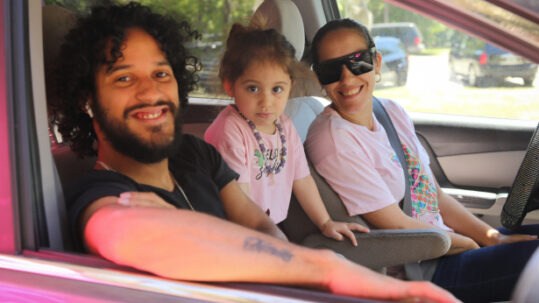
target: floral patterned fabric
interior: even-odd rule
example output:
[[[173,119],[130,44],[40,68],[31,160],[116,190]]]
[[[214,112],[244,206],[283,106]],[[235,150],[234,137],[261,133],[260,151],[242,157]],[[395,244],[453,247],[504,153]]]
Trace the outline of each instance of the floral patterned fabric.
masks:
[[[437,192],[435,184],[430,180],[429,176],[422,167],[422,164],[417,157],[413,154],[412,150],[402,143],[404,154],[408,167],[412,209],[412,216],[422,222],[436,225],[437,222],[441,221],[437,197]]]

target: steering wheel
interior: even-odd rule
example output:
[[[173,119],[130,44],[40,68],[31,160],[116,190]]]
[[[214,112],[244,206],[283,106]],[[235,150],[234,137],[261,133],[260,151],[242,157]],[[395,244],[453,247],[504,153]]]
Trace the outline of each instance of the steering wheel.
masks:
[[[501,215],[501,222],[503,226],[509,229],[517,229],[521,224],[526,214],[531,211],[539,208],[539,123],[528,145],[527,150],[507,199],[503,207]]]

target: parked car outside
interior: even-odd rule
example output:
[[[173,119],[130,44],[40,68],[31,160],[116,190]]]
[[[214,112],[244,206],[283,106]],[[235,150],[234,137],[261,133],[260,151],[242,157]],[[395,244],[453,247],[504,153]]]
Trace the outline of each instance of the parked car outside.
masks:
[[[406,84],[407,80],[409,62],[408,61],[408,56],[401,41],[399,39],[392,37],[385,37],[377,36],[373,38],[378,52],[382,55],[381,84],[385,86],[391,85],[402,86]]]
[[[482,40],[470,36],[456,35],[459,37],[453,43],[449,55],[449,61],[450,71],[453,77],[461,76],[465,78],[470,86],[481,86],[492,83],[501,82],[508,77],[517,77],[522,78],[525,86],[532,86],[538,70],[538,65],[512,53],[497,47]]]
[[[397,38],[401,40],[406,48],[407,53],[413,54],[417,54],[423,52],[425,48],[423,43],[423,39],[421,33],[414,23],[408,22],[403,22],[399,23],[383,23],[373,24],[371,31],[372,36],[388,36]]]

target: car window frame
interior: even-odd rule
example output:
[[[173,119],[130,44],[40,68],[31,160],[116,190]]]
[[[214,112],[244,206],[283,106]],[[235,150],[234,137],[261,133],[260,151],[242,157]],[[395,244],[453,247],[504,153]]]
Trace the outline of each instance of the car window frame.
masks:
[[[4,180],[0,186],[0,229],[2,232],[2,241],[0,241],[0,252],[15,252],[19,250],[18,239],[16,231],[16,209],[15,200],[13,196],[12,182],[11,177],[14,169],[11,165],[11,155],[14,153],[11,149],[11,140],[12,134],[11,129],[11,112],[9,102],[11,95],[9,91],[10,87],[7,83],[11,69],[11,54],[10,35],[11,31],[5,31],[6,27],[11,29],[11,6],[9,1],[4,4],[4,0],[0,0],[0,59],[4,61],[0,66],[0,168],[0,179]]]

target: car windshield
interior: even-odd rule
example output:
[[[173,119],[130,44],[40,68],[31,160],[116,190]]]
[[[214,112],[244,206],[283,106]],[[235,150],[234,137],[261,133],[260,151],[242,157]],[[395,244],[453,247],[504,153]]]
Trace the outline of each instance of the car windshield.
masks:
[[[407,70],[400,66],[387,64],[391,71],[398,74],[398,68],[407,75],[401,77],[400,85],[377,85],[375,96],[398,100],[408,111],[430,113],[488,117],[539,121],[539,107],[536,102],[539,91],[539,84],[537,80],[537,65],[494,44],[455,29],[431,18],[414,13],[381,1],[338,0],[341,17],[353,18],[365,24],[375,36],[388,36],[400,39],[408,55]],[[539,43],[539,25],[485,1],[469,0],[444,0],[449,4],[465,13],[477,16],[485,22],[495,22],[496,26],[507,29],[532,43]],[[405,24],[407,29],[417,29],[418,35],[410,40],[411,31],[403,31]],[[385,77],[392,77],[391,73],[386,73],[382,69],[382,83]],[[382,55],[387,56],[385,44],[380,46]]]

